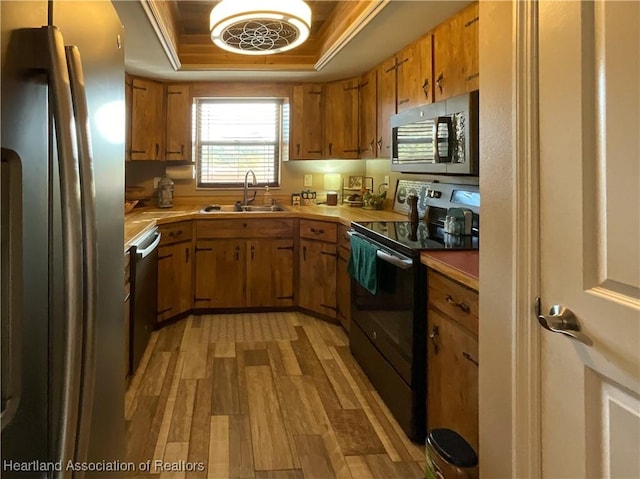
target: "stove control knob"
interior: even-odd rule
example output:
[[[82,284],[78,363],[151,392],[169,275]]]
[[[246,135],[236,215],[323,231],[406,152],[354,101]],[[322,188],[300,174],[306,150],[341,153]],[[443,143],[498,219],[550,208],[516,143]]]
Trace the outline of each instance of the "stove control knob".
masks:
[[[442,194],[440,191],[431,190],[431,197],[434,198],[441,198]]]

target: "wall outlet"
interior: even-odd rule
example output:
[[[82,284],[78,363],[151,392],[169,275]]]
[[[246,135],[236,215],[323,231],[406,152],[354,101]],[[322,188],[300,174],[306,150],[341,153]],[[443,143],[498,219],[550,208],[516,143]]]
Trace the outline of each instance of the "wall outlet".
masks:
[[[385,188],[388,189],[390,185],[390,183],[389,185],[390,179],[388,175],[385,175],[384,178],[384,183],[386,184]]]
[[[161,177],[154,177],[153,180],[154,189],[157,189],[158,187],[159,182],[161,179]]]
[[[304,177],[304,181],[303,186],[307,187],[311,187],[312,185],[312,174],[305,174]]]

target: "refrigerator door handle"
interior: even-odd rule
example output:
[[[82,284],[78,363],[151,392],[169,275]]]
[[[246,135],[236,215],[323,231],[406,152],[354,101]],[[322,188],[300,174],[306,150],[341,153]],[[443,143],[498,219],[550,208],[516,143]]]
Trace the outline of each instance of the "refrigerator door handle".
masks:
[[[97,296],[97,226],[95,200],[95,180],[89,115],[83,70],[79,49],[74,46],[67,46],[65,50],[70,82],[76,130],[79,158],[83,245],[83,259],[85,267],[83,278],[83,314],[84,318],[82,352],[82,363],[80,390],[80,401],[76,442],[76,461],[85,463],[86,459],[91,429],[92,409],[95,384]]]
[[[84,267],[82,259],[83,243],[78,155],[75,135],[73,110],[63,37],[57,27],[47,26],[41,28],[46,38],[46,52],[48,65],[50,98],[55,126],[60,182],[62,229],[63,273],[65,282],[63,306],[66,325],[64,350],[63,381],[57,459],[64,464],[75,459],[80,395],[81,355],[80,347],[82,343],[83,334],[82,317],[83,313],[82,298]],[[71,477],[71,471],[66,471],[63,467],[63,472],[58,473],[56,477]]]

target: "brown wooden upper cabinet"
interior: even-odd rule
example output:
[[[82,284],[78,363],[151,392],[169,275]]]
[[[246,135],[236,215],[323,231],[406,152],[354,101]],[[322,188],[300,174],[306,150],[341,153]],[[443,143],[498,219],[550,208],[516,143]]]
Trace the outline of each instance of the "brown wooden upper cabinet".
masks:
[[[323,159],[323,106],[324,90],[322,84],[306,84],[292,86],[291,115],[291,137],[290,141],[291,147],[290,158],[294,160],[305,159]]]
[[[192,119],[190,89],[188,84],[168,84],[166,87],[166,139],[165,160],[176,160],[189,161],[191,158],[191,125]]]
[[[360,78],[359,89],[359,156],[361,158],[375,158],[377,150],[377,77],[378,71],[375,69],[366,73]]]
[[[156,81],[139,78],[133,78],[131,84],[132,91],[131,110],[131,145],[130,156],[131,160],[156,160],[161,159],[164,152],[164,132],[165,128],[164,103],[164,89],[163,84]]]
[[[388,59],[378,66],[378,72],[377,79],[378,83],[377,106],[377,139],[376,144],[377,150],[375,155],[379,158],[390,158],[391,154],[391,134],[390,119],[396,112],[396,58],[395,56]]]
[[[403,49],[396,56],[397,104],[397,112],[405,110],[413,107],[430,103],[433,101],[432,88],[433,84],[432,77],[432,38],[431,34],[427,34]]]
[[[359,153],[359,77],[345,80],[327,83],[325,87],[324,130],[324,158],[358,159]]]
[[[474,3],[457,14],[453,17],[436,28],[433,33],[434,95],[436,101],[459,95],[479,88],[478,37],[479,18],[478,3]]]

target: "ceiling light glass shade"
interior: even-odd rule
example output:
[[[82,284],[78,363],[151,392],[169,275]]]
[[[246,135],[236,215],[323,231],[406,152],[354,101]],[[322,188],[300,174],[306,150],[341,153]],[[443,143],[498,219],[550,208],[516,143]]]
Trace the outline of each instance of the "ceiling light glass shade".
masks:
[[[302,0],[223,0],[211,10],[210,23],[211,38],[214,44],[227,51],[249,55],[263,55],[283,52],[295,48],[308,39],[311,22],[311,11],[308,5]]]

